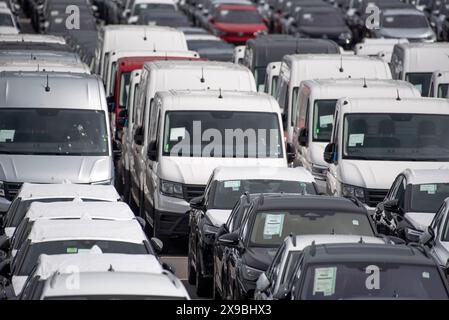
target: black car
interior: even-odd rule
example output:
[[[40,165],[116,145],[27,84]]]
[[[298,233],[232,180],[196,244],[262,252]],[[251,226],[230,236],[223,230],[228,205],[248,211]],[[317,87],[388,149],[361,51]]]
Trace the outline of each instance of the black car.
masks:
[[[200,37],[196,39],[187,39],[188,49],[199,53],[200,57],[211,61],[215,61],[232,62],[233,58],[234,50],[234,46],[224,41],[219,38],[212,36],[207,36],[203,38]]]
[[[367,211],[358,200],[323,196],[281,195],[261,195],[252,200],[245,218],[237,230],[224,234],[217,238],[216,245],[226,252],[223,258],[223,271],[215,268],[214,273],[220,272],[224,273],[219,277],[215,276],[215,282],[219,278],[222,282],[222,291],[221,296],[233,299],[248,299],[253,298],[256,282],[260,275],[267,270],[284,239],[291,234],[298,235],[323,234],[341,234],[367,236],[377,236],[375,226]]]
[[[301,300],[372,299],[376,300],[383,299],[430,299],[445,300],[449,299],[449,288],[444,274],[425,247],[416,246],[373,244],[359,243],[361,244],[334,244],[312,245],[304,249],[301,259],[295,269],[295,276],[291,281],[291,290],[286,294],[288,299]]]
[[[255,77],[256,83],[258,87],[264,83],[266,74],[266,68],[269,63],[282,60],[283,56],[289,54],[305,54],[322,53],[327,54],[340,53],[338,45],[334,42],[329,40],[313,39],[308,39],[300,38],[289,35],[264,35],[247,41],[246,45],[244,61],[241,63],[246,66],[251,70]]]
[[[180,12],[172,9],[155,9],[148,11],[144,11],[138,16],[136,24],[141,25],[154,25],[171,27],[175,28],[184,27],[190,27],[191,24],[187,16]]]
[[[305,7],[298,11],[295,17],[295,21],[291,24],[289,32],[291,34],[302,37],[319,38],[329,39],[334,41],[347,50],[352,46],[353,40],[352,32],[346,24],[343,15],[339,9],[334,7]]]

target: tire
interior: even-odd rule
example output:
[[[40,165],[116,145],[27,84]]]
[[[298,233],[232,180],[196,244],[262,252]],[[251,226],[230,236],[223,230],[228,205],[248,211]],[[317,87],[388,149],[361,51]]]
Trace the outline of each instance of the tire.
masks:
[[[192,265],[191,252],[190,237],[189,239],[189,244],[188,255],[188,259],[187,263],[188,263],[187,267],[188,273],[188,283],[191,285],[196,285],[196,274],[195,270]]]
[[[196,257],[197,256],[195,263],[196,267],[196,292],[198,296],[203,297],[210,297],[212,294],[211,282],[209,278],[205,278],[201,275],[202,271],[199,255],[200,255],[200,253],[199,242],[197,245]]]

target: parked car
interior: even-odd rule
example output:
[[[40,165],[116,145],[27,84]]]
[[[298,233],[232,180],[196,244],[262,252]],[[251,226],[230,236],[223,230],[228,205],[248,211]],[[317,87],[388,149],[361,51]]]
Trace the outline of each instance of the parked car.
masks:
[[[144,25],[151,25],[164,26],[176,28],[185,27],[189,27],[192,25],[188,17],[181,12],[170,9],[159,9],[157,10],[153,10],[145,12],[140,14],[135,24]]]
[[[174,12],[177,11],[177,6],[176,1],[172,0],[134,0],[128,2],[127,8],[123,11],[122,18],[123,23],[133,24],[137,22],[140,16],[144,16],[148,13],[151,13],[152,11],[167,10]]]
[[[207,35],[200,34],[198,35],[186,35],[186,39],[189,50],[197,52],[201,58],[213,61],[233,62],[234,46],[215,36],[206,34]]]
[[[0,34],[17,34],[20,32],[19,31],[15,18],[13,14],[9,8],[0,8]]]

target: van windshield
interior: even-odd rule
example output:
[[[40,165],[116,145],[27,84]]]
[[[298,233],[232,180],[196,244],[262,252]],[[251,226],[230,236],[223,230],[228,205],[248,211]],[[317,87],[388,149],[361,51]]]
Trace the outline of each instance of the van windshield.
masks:
[[[420,92],[422,96],[427,96],[428,92],[429,92],[430,84],[432,76],[432,73],[407,73],[406,76],[405,80],[413,84]]]
[[[108,156],[108,136],[106,128],[106,120],[104,111],[37,108],[28,108],[24,109],[12,108],[2,108],[0,111],[0,154],[54,155],[100,156]]]
[[[170,156],[197,157],[215,157],[254,158],[283,158],[283,153],[280,128],[278,114],[274,113],[254,112],[210,111],[171,111],[166,113],[164,133],[163,155]]]
[[[334,118],[334,114],[337,100],[316,100],[314,104],[313,127],[313,141],[322,142],[326,142],[330,141],[333,126]]]
[[[352,159],[386,161],[442,161],[446,162],[449,161],[449,141],[447,138],[449,134],[449,115],[409,114],[404,113],[396,114],[376,114],[360,113],[358,114],[347,114],[344,119],[343,148],[343,158],[348,159]]]

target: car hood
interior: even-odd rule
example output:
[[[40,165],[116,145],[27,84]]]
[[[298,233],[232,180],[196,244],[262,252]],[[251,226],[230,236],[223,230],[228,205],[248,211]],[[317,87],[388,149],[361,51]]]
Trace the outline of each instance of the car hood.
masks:
[[[187,184],[205,185],[214,169],[219,166],[235,167],[236,166],[255,166],[286,167],[287,165],[285,159],[281,158],[267,158],[263,159],[251,158],[224,158],[176,157],[164,156],[159,163],[157,171],[160,178],[169,181]]]
[[[345,26],[331,27],[322,27],[316,26],[310,27],[302,26],[298,28],[299,33],[304,33],[310,36],[322,38],[324,34],[325,35],[332,38],[337,37],[341,34],[344,33],[350,32],[349,28]]]
[[[19,31],[14,27],[7,27],[1,26],[0,29],[0,34],[19,34]]]
[[[242,33],[240,32],[246,33],[262,31],[267,30],[266,26],[263,24],[242,24],[224,23],[220,23],[216,22],[214,25],[216,28],[222,31],[236,33]]]
[[[428,226],[430,225],[435,215],[435,213],[414,212],[409,212],[405,213],[404,218],[417,230],[422,231],[426,231]]]
[[[27,276],[13,276],[11,281],[14,292],[16,296],[20,295],[21,292],[27,280]]]
[[[112,163],[109,157],[105,156],[57,156],[11,155],[0,155],[0,180],[11,182],[55,183],[60,183],[65,181],[69,181],[73,183],[89,183],[107,180],[111,180],[112,167]]]
[[[245,251],[244,258],[244,263],[249,266],[262,271],[266,271],[273,260],[276,253],[278,249],[278,247],[273,248],[251,247]]]
[[[219,227],[227,222],[232,210],[213,209],[209,209],[206,213],[207,218],[209,219],[214,226]]]
[[[433,31],[431,29],[427,28],[411,28],[413,29],[407,28],[383,28],[375,31],[378,37],[395,38],[420,39],[425,39],[433,35]]]
[[[371,189],[382,189],[386,190],[390,188],[392,183],[397,175],[408,168],[413,169],[449,169],[449,163],[441,162],[418,162],[413,161],[409,162],[401,161],[380,161],[358,160],[347,160],[345,159],[338,164],[338,174],[341,178],[341,182],[351,185]]]

